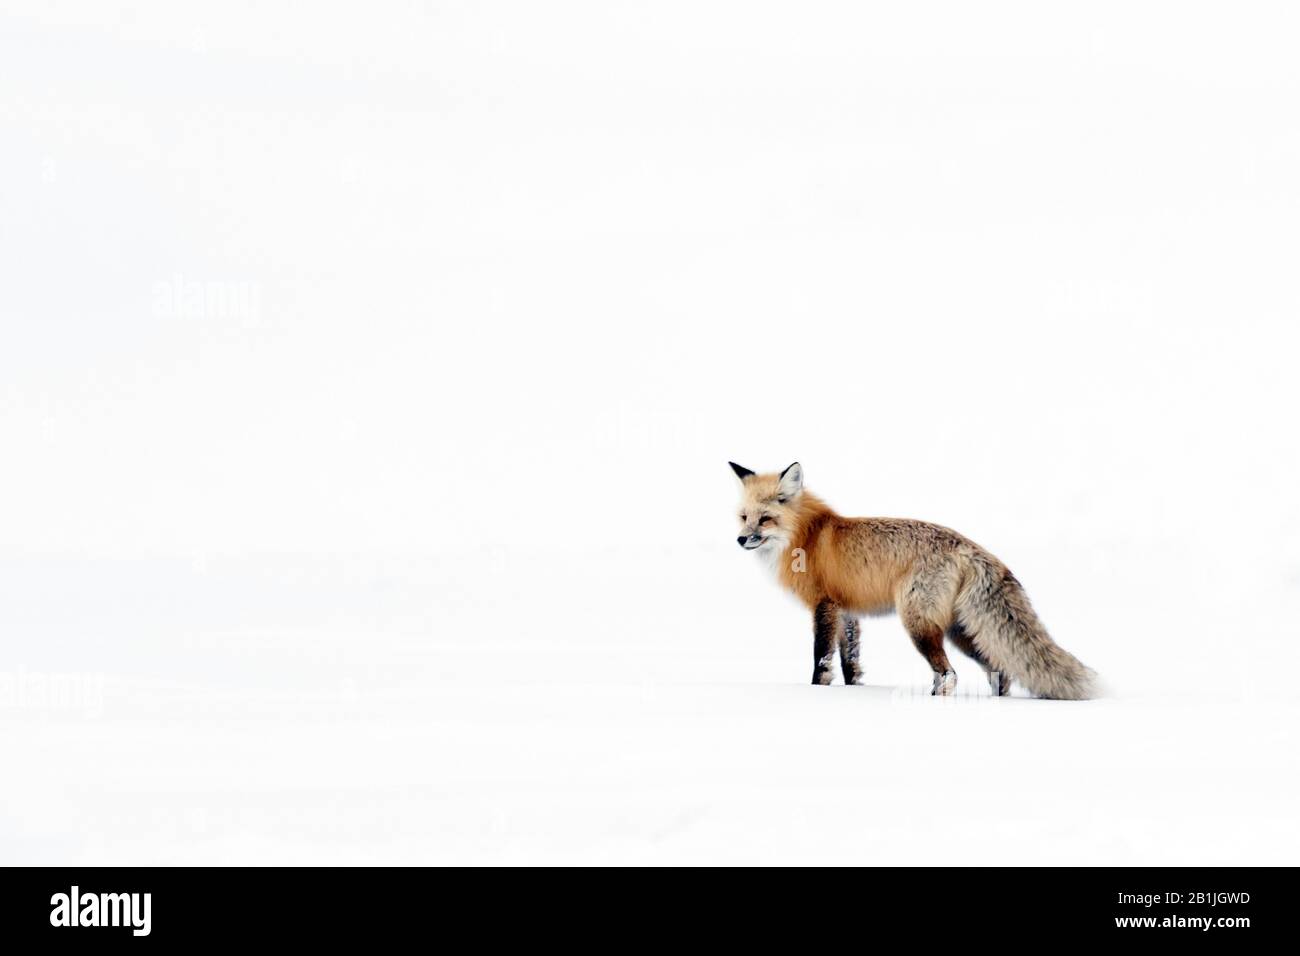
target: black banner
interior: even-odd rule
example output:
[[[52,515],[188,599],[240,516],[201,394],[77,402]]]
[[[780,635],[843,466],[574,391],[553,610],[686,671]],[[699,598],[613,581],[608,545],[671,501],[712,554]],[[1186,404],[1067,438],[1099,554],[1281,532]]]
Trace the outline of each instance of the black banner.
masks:
[[[494,939],[514,935],[537,944],[568,940],[609,943],[701,938],[770,941],[791,930],[818,940],[845,934],[862,943],[913,940],[919,945],[998,945],[1108,939],[1145,944],[1237,947],[1275,938],[1290,929],[1292,870],[1203,868],[993,869],[879,869],[706,873],[695,871],[593,874],[579,870],[549,874],[540,882],[532,872],[389,869],[168,868],[163,869],[3,869],[0,911],[8,941],[92,947],[261,942],[378,945],[408,941],[413,933],[429,941],[458,939],[466,932]]]

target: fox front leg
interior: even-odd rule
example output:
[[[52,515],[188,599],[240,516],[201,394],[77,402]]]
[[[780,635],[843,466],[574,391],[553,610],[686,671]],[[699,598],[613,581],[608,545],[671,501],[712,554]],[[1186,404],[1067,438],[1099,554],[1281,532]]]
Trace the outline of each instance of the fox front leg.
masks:
[[[841,623],[839,608],[833,602],[824,601],[819,604],[814,612],[814,667],[812,681],[813,685],[829,685],[833,678],[833,668]]]
[[[841,615],[842,625],[839,642],[840,661],[845,685],[856,685],[861,683],[861,670],[859,660],[859,652],[860,640],[858,619],[846,612]]]

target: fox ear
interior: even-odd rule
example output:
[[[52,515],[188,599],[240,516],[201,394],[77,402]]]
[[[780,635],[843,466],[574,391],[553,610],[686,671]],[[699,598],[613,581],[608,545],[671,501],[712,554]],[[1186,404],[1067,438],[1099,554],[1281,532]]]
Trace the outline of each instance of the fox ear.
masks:
[[[747,477],[756,473],[733,462],[727,462],[739,479],[743,481]]]
[[[802,488],[803,475],[801,466],[798,462],[794,462],[781,473],[778,488],[778,500],[783,503],[798,495]]]

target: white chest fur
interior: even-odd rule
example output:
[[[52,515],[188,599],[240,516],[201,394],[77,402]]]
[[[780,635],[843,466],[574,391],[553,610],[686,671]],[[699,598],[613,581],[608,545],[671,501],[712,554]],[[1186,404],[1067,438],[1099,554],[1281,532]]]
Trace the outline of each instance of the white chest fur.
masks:
[[[767,571],[776,580],[780,583],[780,574],[785,548],[784,544],[778,543],[764,545],[757,549],[759,559]]]

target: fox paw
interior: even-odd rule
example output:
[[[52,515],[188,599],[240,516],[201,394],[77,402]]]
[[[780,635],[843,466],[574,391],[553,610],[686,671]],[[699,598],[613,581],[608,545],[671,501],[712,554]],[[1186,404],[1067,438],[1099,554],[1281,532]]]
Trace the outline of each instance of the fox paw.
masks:
[[[934,678],[932,692],[932,696],[950,696],[954,694],[957,683],[957,674],[953,671],[946,671],[941,674],[936,674]]]

